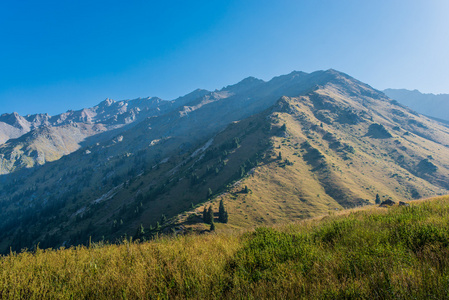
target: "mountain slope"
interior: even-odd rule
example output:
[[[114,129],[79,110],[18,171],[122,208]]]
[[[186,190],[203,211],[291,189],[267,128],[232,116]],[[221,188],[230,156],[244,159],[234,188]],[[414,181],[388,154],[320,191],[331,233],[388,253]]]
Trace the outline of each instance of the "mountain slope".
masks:
[[[270,148],[261,155],[266,158],[250,171],[250,175],[241,180],[226,193],[218,196],[211,204],[218,212],[218,200],[223,198],[230,216],[229,227],[242,227],[291,221],[296,219],[324,214],[332,210],[373,203],[377,193],[386,198],[391,197],[396,200],[408,200],[449,193],[449,132],[447,128],[427,118],[411,113],[407,109],[397,105],[379,92],[371,91],[371,96],[364,96],[366,89],[355,86],[344,86],[331,83],[303,96],[295,98],[283,97],[272,109],[271,113],[260,119],[270,119],[272,128],[276,128],[277,133],[270,138]],[[243,131],[248,126],[242,122],[242,127],[235,132]],[[203,211],[203,206],[195,210],[197,214]],[[243,192],[245,186],[249,189],[249,193]],[[246,147],[243,140],[240,147]],[[246,149],[254,146],[251,142]],[[181,217],[180,222],[187,220]],[[285,123],[285,131],[281,129]]]
[[[165,101],[154,97],[152,98],[141,98],[132,100],[116,101],[108,99],[93,107],[76,111],[71,111],[52,117],[44,114],[22,117],[16,113],[0,115],[0,138],[4,141],[3,146],[0,142],[0,175],[31,167],[60,159],[64,155],[70,154],[84,145],[111,139],[119,133],[148,117],[155,116],[176,108],[178,104],[174,101]],[[192,95],[197,96],[204,95],[203,91],[195,91]],[[186,100],[179,98],[180,104]],[[186,95],[188,101],[192,96]]]
[[[420,113],[431,117],[449,121],[449,95],[447,94],[423,94],[417,90],[395,89],[387,89],[383,91],[387,96],[398,101],[402,104],[407,106],[416,111]]]
[[[253,78],[248,78],[234,85],[228,86],[219,91],[213,92],[198,90],[172,101],[163,101],[158,98],[150,98],[116,102],[108,99],[93,108],[72,111],[56,116],[40,115],[21,117],[15,113],[10,115],[4,114],[0,120],[8,121],[7,125],[14,126],[20,129],[19,133],[10,131],[10,127],[3,125],[7,129],[0,130],[0,135],[13,137],[30,131],[41,126],[71,126],[75,124],[100,125],[105,128],[99,132],[87,130],[81,133],[82,137],[74,137],[69,139],[83,141],[90,136],[96,136],[88,140],[91,145],[103,140],[109,140],[129,127],[139,124],[137,128],[128,134],[130,139],[134,140],[136,144],[134,148],[143,148],[141,136],[152,137],[150,141],[164,137],[174,136],[184,138],[188,136],[189,140],[179,142],[190,144],[192,139],[197,140],[222,128],[231,122],[257,113],[273,104],[278,98],[284,95],[291,96],[297,95],[311,89],[316,85],[323,83],[331,76],[330,72],[318,71],[311,74],[296,72],[274,78],[268,82]],[[48,153],[39,151],[46,148],[60,149],[51,145],[53,140],[57,140],[61,138],[55,130],[56,135],[47,138],[51,146],[47,147],[33,144],[33,139],[27,139],[28,143],[14,140],[8,140],[4,146],[0,145],[0,155],[2,159],[0,174],[6,174],[20,169],[58,159],[67,153],[68,146],[62,151]],[[30,156],[28,149],[37,149],[38,155]],[[36,160],[35,156],[52,158],[52,160]],[[79,142],[79,147],[71,147],[70,153],[82,146]],[[220,112],[221,117],[217,118],[216,112]],[[40,119],[45,120],[40,123],[36,121]],[[26,149],[20,152],[16,149]],[[16,154],[11,156],[13,150]],[[123,148],[117,151],[125,151]]]
[[[449,129],[398,104],[369,86],[347,75],[334,70],[309,73],[296,72],[278,77],[266,82],[251,77],[215,92],[195,91],[163,111],[132,123],[132,128],[124,127],[97,135],[96,142],[83,142],[85,146],[59,159],[36,168],[25,168],[1,177],[0,250],[27,248],[39,241],[42,247],[83,244],[89,238],[114,240],[125,234],[134,235],[141,224],[155,233],[188,228],[204,230],[199,214],[205,205],[212,204],[217,209],[218,200],[223,198],[230,214],[228,227],[235,228],[284,222],[321,214],[337,209],[373,203],[376,194],[400,200],[449,193]],[[58,138],[41,144],[62,145],[80,145],[78,140],[59,142]],[[90,130],[100,124],[86,124],[86,130]]]

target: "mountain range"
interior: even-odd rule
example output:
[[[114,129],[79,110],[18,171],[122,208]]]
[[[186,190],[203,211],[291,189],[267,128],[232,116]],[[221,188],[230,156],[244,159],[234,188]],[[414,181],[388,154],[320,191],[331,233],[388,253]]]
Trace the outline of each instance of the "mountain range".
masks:
[[[387,89],[383,91],[387,96],[416,111],[424,115],[439,119],[439,120],[449,124],[449,94],[440,94],[422,93],[417,90],[397,89]]]
[[[217,225],[220,230],[286,222],[323,214],[349,207],[373,204],[376,194],[398,200],[407,200],[449,193],[449,126],[420,114],[346,74],[331,69],[312,73],[294,72],[265,81],[251,77],[216,91],[198,90],[170,102],[156,97],[121,101],[106,100],[92,108],[68,112],[57,116],[37,115],[23,117],[16,114],[5,114],[0,117],[0,130],[3,140],[0,151],[0,251],[18,250],[38,244],[41,248],[85,244],[89,239],[113,241],[124,236],[135,236],[137,228],[147,228],[146,233],[202,231],[207,229],[201,217],[204,209],[209,206],[217,213],[219,201],[223,200],[229,214],[229,223]]]

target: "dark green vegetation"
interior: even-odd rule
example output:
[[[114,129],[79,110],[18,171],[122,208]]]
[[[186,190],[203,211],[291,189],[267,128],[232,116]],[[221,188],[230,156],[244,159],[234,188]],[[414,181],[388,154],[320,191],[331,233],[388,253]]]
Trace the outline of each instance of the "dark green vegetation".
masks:
[[[369,136],[373,138],[385,139],[386,138],[391,138],[392,136],[385,128],[383,125],[373,123],[375,124],[373,124],[369,126],[367,136]]]
[[[132,123],[116,128],[117,123],[111,121],[113,129],[102,129],[78,144],[79,148],[76,152],[51,132],[59,127],[30,131],[24,136],[0,146],[0,165],[13,172],[0,176],[0,252],[19,251],[23,248],[32,248],[39,243],[41,248],[77,245],[103,241],[113,242],[129,236],[147,238],[161,234],[184,233],[190,231],[208,232],[212,224],[217,233],[231,229],[283,223],[325,214],[345,208],[373,204],[376,194],[398,201],[449,193],[449,129],[400,105],[383,94],[345,74],[332,70],[309,73],[295,72],[265,82],[251,77],[215,92],[197,91],[171,102],[155,101],[153,110],[138,113]],[[67,147],[67,156],[28,169],[33,162],[52,153],[54,143]],[[202,214],[204,207],[212,208],[213,216],[205,224]],[[220,214],[219,202],[222,198],[227,214]],[[108,102],[101,105],[106,110],[118,103]],[[75,123],[71,129],[86,126],[83,122]],[[121,115],[106,115],[113,120]],[[95,123],[88,128],[102,127]]]
[[[111,299],[165,299],[182,298],[205,299],[229,298],[260,299],[274,298],[279,299],[447,299],[449,295],[449,233],[447,226],[449,219],[449,196],[436,199],[412,202],[410,207],[394,206],[390,208],[373,207],[346,211],[342,213],[277,227],[262,227],[238,235],[229,233],[167,237],[144,243],[125,241],[120,245],[96,245],[66,249],[16,253],[2,257],[0,261],[0,297],[28,299],[38,297],[63,299],[82,298]]]

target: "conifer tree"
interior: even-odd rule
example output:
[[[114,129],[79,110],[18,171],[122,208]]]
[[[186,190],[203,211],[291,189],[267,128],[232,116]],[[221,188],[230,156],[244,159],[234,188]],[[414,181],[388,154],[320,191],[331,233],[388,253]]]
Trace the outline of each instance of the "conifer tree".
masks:
[[[241,165],[240,168],[240,177],[243,177],[245,174],[245,169],[244,165]]]
[[[219,208],[219,221],[223,223],[227,223],[228,221],[228,214],[224,206],[223,200],[221,198]]]
[[[211,222],[210,229],[210,231],[215,231],[215,226],[214,222]]]
[[[141,224],[137,229],[135,237],[137,239],[139,239],[144,241],[145,239],[145,230],[143,224]]]
[[[376,202],[376,204],[380,204],[381,202],[379,195],[380,194],[376,194],[375,204]]]
[[[143,236],[145,234],[145,230],[143,224],[141,224],[138,230],[139,230],[139,234]]]
[[[214,219],[214,215],[213,213],[212,206],[209,206],[207,213],[207,223],[209,223],[209,224],[213,223]]]
[[[209,223],[208,221],[208,217],[206,205],[203,210],[203,220],[205,223]]]
[[[233,146],[234,148],[238,148],[239,146],[240,141],[238,137],[235,137],[233,141],[234,142]]]
[[[160,222],[162,224],[164,224],[167,220],[166,216],[163,214],[162,214]]]

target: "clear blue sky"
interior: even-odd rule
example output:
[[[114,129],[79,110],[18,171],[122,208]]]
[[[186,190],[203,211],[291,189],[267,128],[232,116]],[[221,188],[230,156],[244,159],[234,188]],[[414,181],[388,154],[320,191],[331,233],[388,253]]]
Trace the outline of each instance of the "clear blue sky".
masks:
[[[108,97],[117,100],[151,96],[172,99],[198,88],[215,89],[234,83],[248,76],[254,76],[265,80],[296,70],[311,72],[316,70],[332,68],[342,71],[379,89],[390,88],[418,89],[423,92],[449,93],[449,1],[443,0],[416,1],[410,0],[378,0],[374,1],[346,0],[295,0],[157,1],[87,1],[83,0],[33,1],[0,1],[0,113],[16,111],[22,114],[46,112],[52,115],[74,109],[93,106]]]

